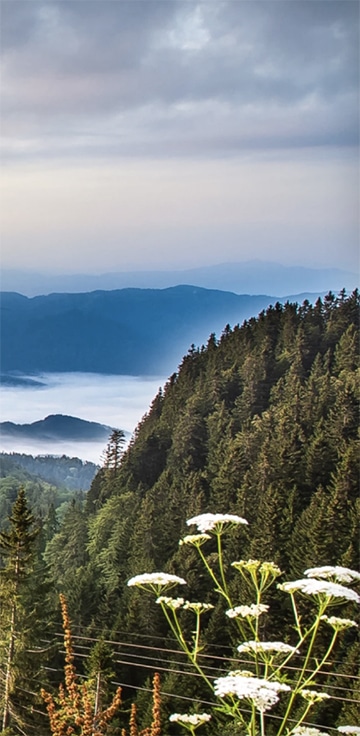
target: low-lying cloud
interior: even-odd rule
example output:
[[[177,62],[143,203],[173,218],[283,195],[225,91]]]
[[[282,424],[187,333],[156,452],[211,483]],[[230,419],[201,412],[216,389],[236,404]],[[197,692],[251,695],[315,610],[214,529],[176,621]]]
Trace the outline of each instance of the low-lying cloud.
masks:
[[[147,378],[126,376],[115,376],[92,374],[67,373],[63,374],[46,374],[40,377],[44,387],[38,388],[0,386],[0,398],[2,421],[11,421],[17,423],[30,423],[44,418],[50,414],[65,414],[119,428],[125,431],[128,441],[142,416],[147,412],[160,386],[164,385],[164,377]],[[29,454],[64,454],[99,463],[105,446],[103,442],[80,442],[30,441],[1,435],[0,440],[0,451],[11,452],[21,452]]]

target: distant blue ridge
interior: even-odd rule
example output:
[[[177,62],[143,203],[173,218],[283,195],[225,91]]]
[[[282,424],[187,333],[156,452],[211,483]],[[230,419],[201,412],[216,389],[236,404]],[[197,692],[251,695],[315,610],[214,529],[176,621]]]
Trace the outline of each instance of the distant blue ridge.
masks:
[[[56,414],[48,416],[41,420],[28,424],[18,424],[8,421],[0,422],[0,433],[7,436],[31,439],[42,439],[47,440],[51,439],[60,440],[83,441],[97,441],[102,440],[106,441],[114,428],[96,422],[92,422],[75,417],[59,414]]]

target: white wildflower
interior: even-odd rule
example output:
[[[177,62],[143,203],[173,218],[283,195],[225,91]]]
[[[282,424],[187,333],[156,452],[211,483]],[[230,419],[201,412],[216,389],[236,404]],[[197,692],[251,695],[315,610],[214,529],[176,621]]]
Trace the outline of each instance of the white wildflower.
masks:
[[[268,612],[269,606],[265,604],[252,604],[250,605],[241,605],[231,609],[228,609],[225,613],[229,618],[244,617],[242,618],[250,617],[257,618],[263,613]]]
[[[319,729],[311,727],[303,726],[297,726],[292,732],[291,730],[291,735],[298,736],[328,736],[330,735],[326,732],[320,731]]]
[[[184,604],[183,608],[186,610],[192,610],[197,613],[201,613],[209,610],[214,608],[215,607],[211,604],[199,602],[194,602],[186,601]]]
[[[215,694],[222,698],[228,695],[234,695],[240,699],[245,699],[251,701],[260,712],[265,712],[279,701],[278,692],[283,691],[289,691],[290,687],[288,685],[275,681],[246,676],[242,674],[233,673],[229,673],[229,675],[216,679],[214,683]]]
[[[210,535],[203,533],[205,534],[188,535],[181,539],[180,539],[179,543],[180,547],[181,545],[190,544],[196,547],[199,547],[203,545],[207,540],[212,539]]]
[[[181,714],[175,713],[169,716],[169,721],[178,723],[183,724],[189,724],[195,727],[207,722],[211,720],[211,715],[206,713],[196,714]]]
[[[333,616],[328,617],[327,615],[321,615],[320,619],[325,621],[336,630],[340,630],[352,627],[358,627],[358,624],[354,621],[350,619]]]
[[[329,699],[331,696],[326,693],[319,692],[314,690],[312,690],[304,689],[300,691],[300,694],[303,698],[312,703],[319,702],[326,699]]]
[[[329,579],[339,583],[350,583],[357,580],[360,580],[360,573],[354,570],[345,567],[337,566],[324,566],[320,567],[316,567],[307,569],[304,574],[308,577],[313,578],[318,578]]]
[[[168,607],[173,610],[175,610],[183,606],[185,601],[184,602],[184,598],[178,597],[180,598],[173,598],[165,596],[161,596],[157,598],[156,603],[159,604],[164,604]]]
[[[248,653],[268,652],[281,653],[298,653],[298,650],[294,647],[282,642],[277,641],[269,642],[248,641],[238,646],[237,649],[239,653],[243,652]]]
[[[157,572],[153,573],[145,573],[134,577],[129,580],[127,584],[130,587],[135,586],[139,587],[148,586],[153,590],[157,590],[162,587],[171,587],[177,584],[186,584],[186,581],[178,576],[161,572]]]
[[[339,732],[347,734],[360,734],[360,726],[355,726],[346,725],[342,726],[339,726],[337,729]]]
[[[236,515],[228,514],[222,514],[204,513],[190,519],[186,522],[188,526],[195,524],[200,532],[204,533],[208,531],[213,531],[220,532],[225,524],[237,525],[238,524],[248,524],[248,522],[243,518]]]
[[[276,585],[279,589],[290,593],[298,591],[308,595],[323,595],[329,598],[335,597],[355,601],[360,603],[360,596],[354,591],[339,584],[323,580],[319,580],[312,578],[306,578]]]

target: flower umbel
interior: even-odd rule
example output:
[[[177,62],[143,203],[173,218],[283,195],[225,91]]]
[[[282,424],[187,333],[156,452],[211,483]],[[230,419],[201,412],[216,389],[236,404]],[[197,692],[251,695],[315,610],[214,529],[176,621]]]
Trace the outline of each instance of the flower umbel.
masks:
[[[325,621],[336,630],[341,630],[352,627],[358,627],[358,624],[354,621],[350,619],[333,616],[328,617],[327,615],[322,615],[319,619]]]
[[[265,604],[252,604],[250,605],[243,605],[230,609],[225,612],[228,617],[231,618],[241,617],[244,618],[248,617],[253,618],[257,618],[263,613],[268,612],[269,606]]]
[[[285,643],[276,641],[272,642],[250,641],[245,642],[237,647],[238,652],[255,653],[262,652],[285,653],[283,654],[292,653],[298,653],[298,650],[296,648]]]
[[[360,726],[355,726],[346,725],[342,726],[339,726],[337,730],[342,733],[349,734],[360,734]]]
[[[199,602],[194,602],[186,601],[184,604],[183,608],[186,610],[192,610],[196,613],[201,613],[209,610],[214,608],[215,607],[211,604]]]
[[[180,538],[179,545],[181,546],[187,544],[194,545],[192,546],[198,547],[202,546],[207,540],[211,539],[210,535],[203,533],[205,534],[188,535],[181,539]]]
[[[222,531],[224,524],[236,525],[241,524],[247,525],[248,523],[244,518],[231,514],[221,514],[205,513],[200,515],[193,517],[186,522],[188,526],[195,524],[201,533],[205,533],[209,531],[214,531],[218,533]]]
[[[184,725],[189,724],[192,726],[196,727],[206,722],[210,721],[211,715],[206,713],[198,714],[180,714],[176,713],[169,716],[169,721],[179,723]]]
[[[148,588],[158,594],[162,589],[166,588],[168,589],[177,584],[186,584],[186,581],[178,576],[161,572],[157,572],[153,573],[146,573],[135,576],[129,580],[127,584],[130,588],[133,586],[143,588]]]
[[[313,578],[319,578],[331,580],[340,583],[349,583],[360,580],[360,572],[345,567],[337,566],[323,566],[321,567],[316,567],[307,569],[304,574],[308,577]]]
[[[329,699],[331,696],[326,693],[325,693],[320,692],[312,690],[304,689],[300,691],[300,695],[306,700],[311,703],[319,702],[326,699]]]
[[[269,562],[263,561],[260,567],[260,573],[262,574],[271,575],[274,577],[276,577],[282,574],[282,573],[281,569],[273,562]]]
[[[283,583],[276,586],[281,590],[291,593],[299,591],[307,595],[320,595],[325,596],[330,599],[333,598],[341,598],[354,601],[360,603],[360,596],[354,591],[342,585],[328,581],[311,578],[306,578],[304,579]]]
[[[311,727],[303,726],[297,726],[292,732],[291,730],[291,735],[298,736],[328,736],[330,735],[326,732],[320,731],[319,729]]]
[[[183,606],[184,602],[184,598],[178,597],[180,598],[173,598],[165,596],[161,596],[157,598],[156,603],[159,604],[163,604],[170,608],[170,609],[175,610]]]
[[[290,686],[276,681],[272,681],[230,672],[227,676],[218,678],[214,682],[214,686],[215,694],[220,697],[224,697],[228,695],[234,695],[240,699],[246,699],[253,703],[258,710],[263,713],[277,703],[279,699],[278,692],[283,691],[290,691]]]
[[[250,572],[254,572],[258,570],[262,564],[260,560],[252,559],[248,559],[250,560],[241,560],[232,562],[231,565],[240,571],[243,570],[247,570]]]

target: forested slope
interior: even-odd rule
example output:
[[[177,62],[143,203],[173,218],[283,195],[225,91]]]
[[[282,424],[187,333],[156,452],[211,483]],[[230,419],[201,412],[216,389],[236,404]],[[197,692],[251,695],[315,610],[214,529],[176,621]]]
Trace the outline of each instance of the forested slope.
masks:
[[[200,511],[233,511],[246,517],[250,524],[245,553],[270,556],[297,575],[299,568],[296,550],[301,547],[301,565],[316,561],[320,563],[350,556],[356,562],[350,547],[351,516],[348,512],[357,495],[357,399],[358,309],[357,296],[342,301],[329,298],[315,306],[277,305],[241,327],[227,328],[218,343],[211,336],[206,348],[190,351],[175,374],[154,400],[151,410],[141,423],[115,477],[97,476],[88,495],[88,510],[98,512],[91,522],[95,529],[108,512],[108,505],[129,494],[136,499],[136,521],[133,531],[129,572],[135,571],[135,555],[148,565],[162,565],[167,559],[166,540],[169,553],[174,550],[186,517]],[[323,533],[320,540],[316,530],[324,527],[325,519],[331,520],[330,539]],[[339,533],[342,522],[348,530],[346,535]]]
[[[297,577],[310,565],[335,564],[358,567],[358,542],[358,337],[359,298],[356,292],[350,298],[329,296],[314,305],[275,305],[240,327],[226,328],[218,342],[212,335],[206,347],[189,350],[179,369],[157,395],[147,416],[142,420],[119,468],[99,471],[88,494],[86,508],[66,519],[61,530],[47,546],[46,557],[51,567],[54,583],[67,595],[80,625],[90,631],[123,632],[156,637],[166,632],[158,611],[137,591],[130,591],[125,584],[130,576],[146,571],[163,570],[185,575],[194,599],[208,600],[211,593],[200,577],[195,557],[178,546],[179,537],[186,532],[185,520],[201,511],[230,512],[244,516],[249,522],[246,532],[234,533],[228,552],[229,560],[250,557],[275,561],[289,575]],[[231,639],[218,629],[215,609],[207,636],[214,642],[231,646]],[[285,612],[275,598],[275,619],[273,636],[284,629]],[[140,670],[134,679],[138,684],[144,678]],[[72,542],[77,528],[78,547]],[[344,667],[350,650],[344,653]]]
[[[358,410],[359,406],[359,295],[355,291],[350,297],[329,295],[313,305],[276,304],[241,326],[226,327],[218,341],[212,335],[204,348],[192,348],[154,400],[119,464],[119,449],[108,447],[107,464],[96,474],[84,504],[77,500],[68,506],[60,528],[40,546],[46,586],[47,616],[42,629],[59,633],[58,593],[66,594],[77,642],[77,666],[81,670],[93,646],[101,636],[113,643],[115,682],[125,684],[124,698],[134,699],[135,688],[143,688],[155,669],[162,672],[162,691],[192,698],[207,697],[196,678],[184,678],[182,665],[158,606],[142,592],[126,585],[131,575],[162,570],[184,576],[188,584],[186,595],[192,600],[211,602],[215,607],[208,618],[203,644],[215,673],[222,665],[217,656],[232,656],[238,639],[224,624],[224,604],[215,596],[192,548],[178,545],[179,538],[188,532],[185,520],[201,512],[232,513],[246,518],[249,524],[229,533],[224,563],[234,600],[244,601],[246,592],[229,561],[250,558],[276,562],[290,579],[301,577],[304,569],[315,565],[336,564],[352,568],[358,567],[359,474]],[[329,728],[352,719],[359,695],[357,687],[359,645],[352,628],[345,636],[332,668],[345,679],[346,693],[335,676],[327,678],[333,697],[329,705],[318,704],[312,716],[316,723]],[[267,598],[272,613],[270,630],[263,630],[261,635],[285,641],[292,634],[289,605],[276,589]],[[217,560],[217,551],[211,540],[208,545],[209,560]],[[137,702],[146,708],[148,695],[140,691]],[[184,626],[191,638],[191,624],[184,612]],[[46,677],[60,668],[58,658]],[[349,617],[354,615],[349,602]]]

